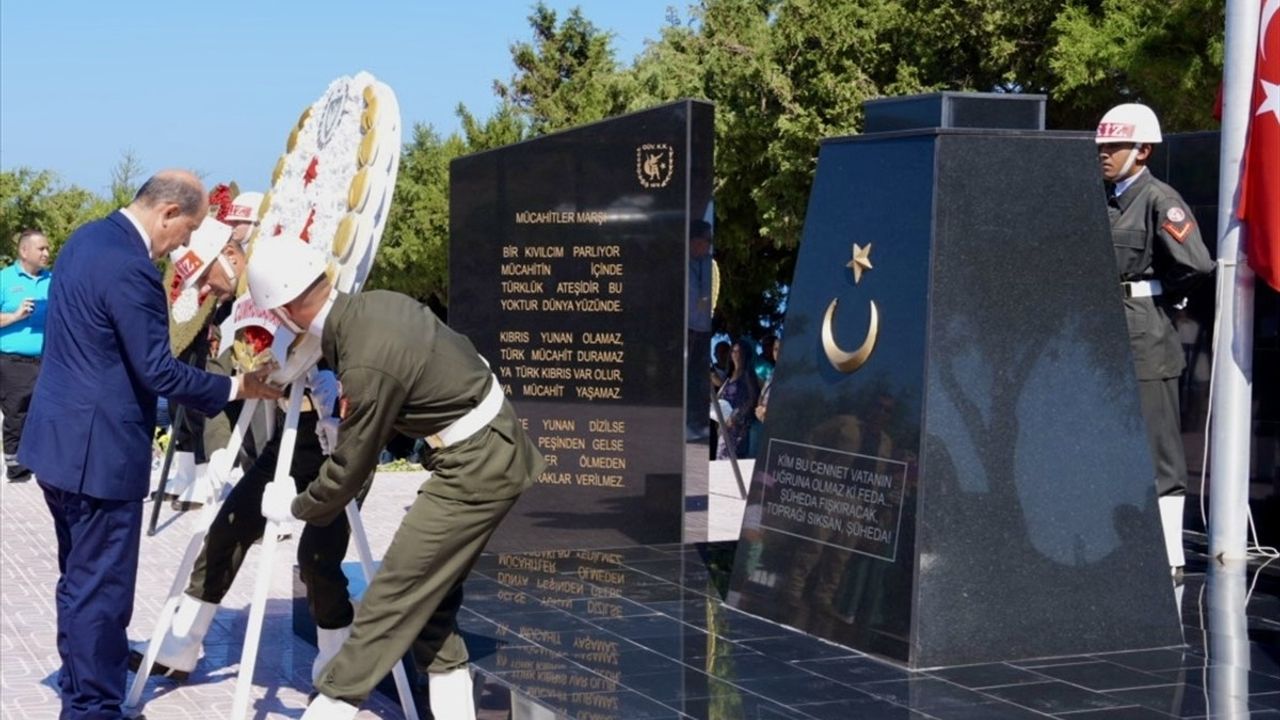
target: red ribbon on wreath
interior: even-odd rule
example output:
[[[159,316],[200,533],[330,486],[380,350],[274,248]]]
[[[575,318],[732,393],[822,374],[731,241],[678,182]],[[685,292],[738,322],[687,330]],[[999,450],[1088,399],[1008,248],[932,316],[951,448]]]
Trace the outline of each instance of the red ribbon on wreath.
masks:
[[[315,210],[313,207],[309,213],[308,217],[299,236],[303,241],[309,243],[311,239],[310,236],[309,231],[315,219]]]

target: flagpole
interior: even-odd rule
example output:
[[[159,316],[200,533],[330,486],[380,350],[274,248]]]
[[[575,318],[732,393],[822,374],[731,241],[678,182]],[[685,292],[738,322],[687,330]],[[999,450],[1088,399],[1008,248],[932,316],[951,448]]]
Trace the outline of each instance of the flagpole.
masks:
[[[1210,500],[1209,535],[1210,556],[1231,559],[1246,558],[1250,463],[1254,274],[1243,259],[1243,228],[1236,215],[1242,160],[1251,113],[1260,10],[1260,0],[1226,0],[1226,15],[1219,186],[1216,303],[1218,317],[1214,356],[1215,368],[1211,390],[1211,439],[1209,463]]]

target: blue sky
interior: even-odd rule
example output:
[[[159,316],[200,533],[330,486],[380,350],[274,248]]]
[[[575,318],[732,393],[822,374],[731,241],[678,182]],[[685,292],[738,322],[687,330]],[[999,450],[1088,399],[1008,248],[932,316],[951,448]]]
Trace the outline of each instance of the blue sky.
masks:
[[[235,180],[245,189],[263,188],[297,115],[338,76],[368,70],[396,91],[406,129],[416,122],[429,123],[444,134],[458,128],[453,108],[461,101],[482,118],[496,105],[491,82],[511,76],[510,43],[532,39],[527,20],[533,0],[432,0],[358,3],[327,0],[196,3],[187,1],[6,0],[0,4],[0,168],[8,170],[21,166],[55,170],[65,181],[104,193],[113,167],[125,150],[133,150],[147,172],[171,166],[194,168],[212,182]],[[626,64],[661,30],[669,5],[685,6],[671,0],[547,0],[561,17],[577,5],[594,24],[615,34],[614,48]]]

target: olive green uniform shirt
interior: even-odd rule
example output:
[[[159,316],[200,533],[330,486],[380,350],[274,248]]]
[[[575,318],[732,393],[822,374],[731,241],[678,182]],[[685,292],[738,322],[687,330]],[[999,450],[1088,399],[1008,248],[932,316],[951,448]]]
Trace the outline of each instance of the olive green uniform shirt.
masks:
[[[387,291],[373,291],[355,295],[338,294],[322,330],[323,355],[340,380],[342,391],[338,443],[316,480],[292,503],[293,514],[302,520],[324,524],[341,514],[347,502],[358,494],[364,481],[375,468],[381,450],[397,431],[412,437],[425,437],[440,432],[482,402],[495,378],[468,338],[448,328],[429,310],[407,296]],[[507,400],[501,410],[488,427],[453,445],[430,452],[422,464],[433,473],[423,491],[463,501],[489,501],[517,497],[544,468],[544,463]]]
[[[1175,328],[1169,316],[1170,307],[1212,271],[1214,267],[1190,209],[1176,190],[1152,176],[1148,168],[1142,172],[1122,194],[1108,198],[1108,211],[1111,223],[1113,244],[1121,282],[1158,279],[1163,287],[1163,294],[1155,297],[1125,297],[1124,302],[1138,380],[1177,378],[1185,367],[1184,354]],[[1114,186],[1108,186],[1110,196]]]

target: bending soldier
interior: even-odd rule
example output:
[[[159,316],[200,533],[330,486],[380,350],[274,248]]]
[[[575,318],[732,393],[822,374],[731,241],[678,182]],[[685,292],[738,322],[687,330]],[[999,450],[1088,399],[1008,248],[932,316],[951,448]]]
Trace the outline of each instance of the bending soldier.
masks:
[[[151,673],[182,681],[196,668],[204,640],[219,605],[226,595],[251,546],[263,535],[266,523],[260,512],[262,494],[274,475],[284,428],[283,413],[278,409],[276,431],[242,479],[236,483],[215,518],[193,570],[189,586],[181,598],[172,624],[161,644]],[[313,666],[313,681],[324,664],[335,654],[350,630],[353,611],[342,566],[350,531],[344,515],[335,521],[323,527],[308,524],[301,533],[298,546],[298,561],[312,616],[316,621],[319,653]],[[331,415],[337,398],[337,381],[332,371],[318,370],[308,378],[309,402],[300,416],[296,446],[289,471],[300,491],[317,476],[329,448],[321,416]],[[224,299],[233,295],[238,276],[245,265],[245,255],[229,227],[209,218],[201,228],[212,223],[219,227],[221,244],[192,241],[192,251],[203,253],[203,269],[193,281],[206,283],[209,290]],[[130,668],[136,671],[143,661],[145,646],[136,643],[130,654]],[[210,462],[209,468],[225,467],[224,463]]]
[[[426,439],[429,448],[422,464],[433,473],[408,510],[359,606],[350,637],[321,673],[317,695],[304,716],[305,720],[350,719],[378,683],[411,647],[420,670],[427,671],[432,714],[440,719],[475,718],[467,651],[456,625],[464,579],[503,518],[545,464],[526,433],[492,372],[467,338],[449,329],[421,304],[401,294],[378,291],[349,296],[332,288],[322,253],[299,240],[280,238],[256,248],[248,269],[249,290],[259,308],[275,311],[285,325],[320,337],[325,359],[338,375],[343,393],[336,447],[316,479],[300,494],[284,484],[273,484],[264,494],[262,508],[267,519],[283,522],[295,518],[318,524],[334,521],[374,468],[380,451],[397,431]]]

